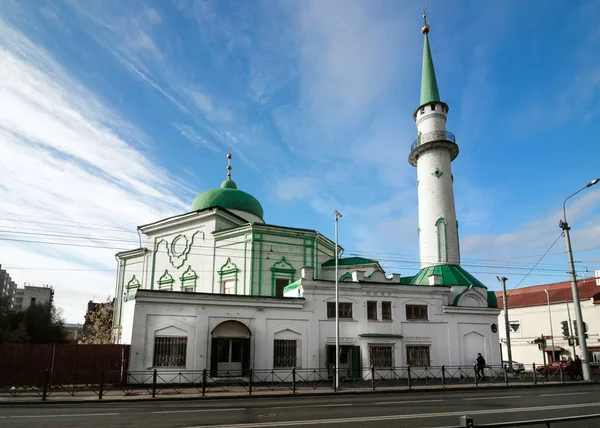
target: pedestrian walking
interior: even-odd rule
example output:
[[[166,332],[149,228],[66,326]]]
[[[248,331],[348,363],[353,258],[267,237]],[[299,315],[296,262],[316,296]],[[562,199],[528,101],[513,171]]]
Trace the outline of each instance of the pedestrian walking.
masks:
[[[582,364],[582,362],[578,355],[576,355],[574,360],[573,363],[573,376],[574,380],[576,380],[579,375],[583,381]]]
[[[484,369],[486,364],[486,362],[481,353],[477,353],[476,366],[476,374],[480,380],[485,381]]]

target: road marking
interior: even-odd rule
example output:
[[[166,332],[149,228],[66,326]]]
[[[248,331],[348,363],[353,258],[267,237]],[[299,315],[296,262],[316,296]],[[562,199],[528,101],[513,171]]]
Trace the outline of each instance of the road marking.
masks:
[[[120,413],[89,413],[87,414],[61,414],[55,415],[57,414],[45,415],[22,415],[8,416],[11,418],[41,418],[62,417],[84,417],[93,416],[97,417],[98,416],[113,416],[120,415]]]
[[[522,396],[518,395],[514,395],[516,396],[506,396],[486,397],[480,397],[468,398],[464,398],[462,399],[466,401],[475,400],[482,400],[501,399],[507,399],[518,398],[522,398]]]
[[[287,406],[269,407],[272,409],[292,409],[303,408],[324,407],[336,407],[353,406],[353,404],[349,403],[341,403],[339,404],[334,404],[314,405],[309,405],[291,406]]]
[[[218,411],[222,412],[235,411],[240,411],[247,410],[244,408],[220,408],[216,409],[195,409],[177,410],[159,411],[149,412],[152,414],[162,414],[181,413],[204,412],[213,412]]]
[[[451,412],[435,413],[409,414],[348,418],[287,421],[239,424],[216,425],[202,426],[191,426],[186,428],[259,428],[308,425],[345,424],[356,422],[370,422],[396,420],[402,420],[428,418],[469,415],[478,415],[504,413],[537,412],[541,411],[546,412],[550,410],[560,410],[576,408],[595,407],[600,406],[600,402],[594,403],[586,403],[566,405],[540,406],[536,407],[522,408],[480,410],[464,410]]]
[[[376,402],[375,404],[379,405],[392,404],[402,404],[419,403],[440,402],[445,400],[439,399],[435,399],[433,400],[412,400],[396,401]]]
[[[557,396],[561,396],[578,395],[586,395],[590,393],[591,392],[575,392],[573,393],[559,393],[549,394],[545,394],[539,395],[543,397]]]

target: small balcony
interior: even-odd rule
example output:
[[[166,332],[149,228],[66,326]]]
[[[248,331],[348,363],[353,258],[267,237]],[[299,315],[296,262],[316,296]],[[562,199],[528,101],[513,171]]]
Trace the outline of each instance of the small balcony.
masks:
[[[409,163],[414,166],[416,166],[419,155],[425,151],[431,148],[441,147],[446,148],[451,152],[451,160],[454,160],[457,156],[459,151],[456,142],[454,134],[448,131],[433,131],[428,133],[422,134],[415,140],[411,146],[411,151],[409,157]]]

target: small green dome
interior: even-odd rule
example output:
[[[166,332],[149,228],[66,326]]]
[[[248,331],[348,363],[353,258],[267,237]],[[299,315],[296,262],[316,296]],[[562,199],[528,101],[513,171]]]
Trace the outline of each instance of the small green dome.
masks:
[[[232,179],[227,179],[222,183],[220,188],[212,189],[199,194],[194,200],[191,208],[192,212],[218,206],[225,209],[230,209],[244,211],[255,215],[262,219],[264,214],[263,208],[257,199],[247,193],[237,189],[236,183]]]

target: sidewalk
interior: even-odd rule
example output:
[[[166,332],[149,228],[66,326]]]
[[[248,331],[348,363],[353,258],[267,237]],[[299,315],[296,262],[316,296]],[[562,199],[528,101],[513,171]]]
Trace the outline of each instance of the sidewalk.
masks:
[[[127,394],[121,389],[108,388],[102,392],[104,396],[100,400],[97,391],[88,388],[84,390],[63,388],[49,390],[45,401],[42,401],[42,392],[38,390],[25,391],[17,396],[13,396],[6,392],[0,392],[0,405],[49,404],[120,402],[166,401],[185,400],[204,400],[254,398],[268,398],[286,396],[301,396],[305,397],[323,395],[342,395],[408,393],[424,393],[448,391],[518,389],[522,388],[535,388],[599,384],[596,380],[588,383],[574,381],[567,381],[563,383],[557,382],[535,383],[531,382],[511,383],[507,385],[503,383],[487,383],[476,386],[472,384],[452,385],[448,386],[432,385],[415,386],[411,388],[407,386],[394,386],[376,387],[375,391],[371,387],[349,388],[342,388],[336,392],[330,388],[309,389],[309,388],[298,389],[295,393],[289,388],[270,389],[263,387],[254,388],[251,395],[246,387],[232,387],[226,391],[219,387],[207,388],[205,397],[197,388],[158,388],[153,399],[151,389],[132,390],[131,394]]]

